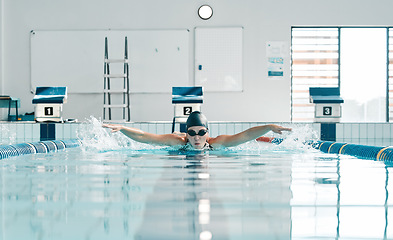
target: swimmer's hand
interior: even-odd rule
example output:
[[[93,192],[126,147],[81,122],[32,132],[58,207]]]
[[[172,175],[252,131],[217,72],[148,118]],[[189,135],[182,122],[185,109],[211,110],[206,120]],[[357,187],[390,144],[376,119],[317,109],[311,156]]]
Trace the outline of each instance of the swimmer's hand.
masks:
[[[102,127],[111,129],[113,130],[110,132],[114,133],[112,132],[117,132],[123,129],[123,126],[122,125],[114,124],[102,124]]]
[[[270,125],[271,131],[273,131],[275,133],[282,134],[283,131],[292,131],[292,129],[291,128],[287,128],[273,124]]]

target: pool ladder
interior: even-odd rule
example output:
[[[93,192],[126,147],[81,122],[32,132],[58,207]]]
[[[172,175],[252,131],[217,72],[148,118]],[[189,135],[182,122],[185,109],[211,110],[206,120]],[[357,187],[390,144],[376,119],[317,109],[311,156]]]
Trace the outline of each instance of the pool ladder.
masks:
[[[130,121],[130,107],[129,84],[129,71],[128,50],[127,37],[125,37],[125,42],[124,59],[108,59],[108,40],[105,36],[105,47],[104,70],[104,90],[103,121],[108,122],[121,122]],[[110,64],[123,64],[123,73],[118,74],[114,74],[110,72]],[[118,81],[123,79],[123,88],[111,88],[111,80]],[[122,118],[113,119],[113,108],[122,109]],[[122,102],[118,100],[114,105],[112,97],[115,97],[122,98]]]

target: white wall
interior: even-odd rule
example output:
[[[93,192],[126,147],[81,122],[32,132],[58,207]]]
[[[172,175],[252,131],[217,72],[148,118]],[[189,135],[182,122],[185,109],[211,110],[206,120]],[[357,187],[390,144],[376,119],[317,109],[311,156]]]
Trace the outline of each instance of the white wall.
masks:
[[[288,74],[283,81],[267,80],[266,53],[266,41],[286,41],[290,46],[291,34],[291,26],[313,25],[320,26],[382,26],[393,26],[393,16],[391,12],[393,1],[389,0],[372,1],[340,0],[323,1],[307,0],[291,0],[271,1],[249,0],[238,1],[230,0],[200,1],[168,0],[169,1],[151,0],[138,1],[134,0],[70,0],[64,1],[42,0],[0,0],[4,2],[2,10],[3,18],[3,46],[0,50],[3,58],[3,68],[0,77],[1,92],[21,98],[21,113],[35,111],[31,102],[33,96],[30,92],[30,30],[77,30],[110,29],[190,29],[189,83],[193,83],[194,77],[194,49],[194,28],[206,26],[217,27],[244,26],[243,71],[243,92],[223,93],[205,93],[205,102],[202,109],[210,120],[220,121],[224,120],[237,121],[290,121],[290,74],[289,63],[286,70]],[[171,120],[173,113],[170,93],[166,94],[135,94],[131,96],[132,106],[131,121]],[[100,94],[70,94],[64,108],[64,117],[83,119],[91,115],[102,117],[101,105],[104,97]],[[208,2],[213,8],[214,16],[208,21],[200,20],[197,15],[198,7]]]
[[[3,17],[3,9],[4,9],[3,5],[4,1],[2,0],[0,0],[0,94],[3,94],[4,89],[3,84],[3,73],[4,75],[3,66],[3,60],[4,56],[3,51],[3,33],[4,27],[3,22],[4,24]]]

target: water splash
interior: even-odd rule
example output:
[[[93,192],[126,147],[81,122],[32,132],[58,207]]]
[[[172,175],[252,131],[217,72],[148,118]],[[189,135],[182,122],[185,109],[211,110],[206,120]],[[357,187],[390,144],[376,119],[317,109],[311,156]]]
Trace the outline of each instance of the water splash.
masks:
[[[86,121],[81,124],[77,130],[77,136],[82,142],[82,149],[86,151],[98,151],[117,150],[128,147],[132,147],[133,143],[131,139],[128,139],[120,133],[112,133],[107,129],[102,128],[102,121],[91,116],[90,119],[86,119]]]
[[[92,116],[81,124],[77,130],[77,136],[82,142],[82,149],[85,151],[94,151],[103,152],[108,151],[131,150],[137,150],[156,149],[158,147],[147,144],[140,143],[133,140],[129,138],[120,132],[116,132],[112,133],[110,129],[104,128],[102,127],[103,121]]]
[[[310,152],[315,151],[311,144],[319,140],[317,132],[313,129],[307,124],[294,124],[296,125],[286,126],[292,128],[292,132],[283,132],[283,134],[278,134],[270,132],[264,136],[277,138],[282,140],[279,144],[275,144],[263,142],[251,141],[232,148],[237,151],[256,152],[260,154],[273,151],[285,151],[302,153],[305,152]]]
[[[16,131],[12,131],[10,130],[8,125],[7,124],[3,124],[5,125],[0,124],[0,145],[6,145],[15,144],[16,142]]]
[[[311,128],[312,127],[308,124],[300,124],[292,126],[292,131],[287,133],[283,136],[283,140],[281,144],[277,145],[280,148],[295,151],[295,150],[302,151],[306,151],[312,149],[314,149],[312,145],[314,143],[319,140],[318,134],[317,134],[316,130]]]
[[[77,137],[81,140],[83,145],[82,149],[86,151],[93,151],[98,152],[132,150],[138,151],[145,150],[169,150],[173,151],[177,149],[176,147],[156,146],[137,142],[129,138],[120,132],[112,133],[110,129],[103,128],[101,120],[94,117],[91,117],[82,123],[77,131]],[[218,149],[219,151],[232,152],[240,152],[254,154],[262,154],[273,151],[308,152],[313,149],[310,143],[314,142],[318,140],[318,133],[309,125],[303,124],[287,126],[293,128],[292,132],[285,132],[281,135],[270,132],[266,136],[279,138],[283,139],[280,145],[262,142],[252,141],[242,144],[238,146],[226,149]]]

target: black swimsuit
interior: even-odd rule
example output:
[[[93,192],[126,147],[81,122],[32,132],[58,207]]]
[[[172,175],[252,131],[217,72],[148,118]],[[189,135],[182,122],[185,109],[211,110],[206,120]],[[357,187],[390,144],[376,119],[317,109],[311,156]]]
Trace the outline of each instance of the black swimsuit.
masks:
[[[203,148],[199,149],[195,149],[187,140],[187,143],[178,150],[183,151],[200,151],[209,150],[213,150],[213,148],[210,144],[206,142]]]

